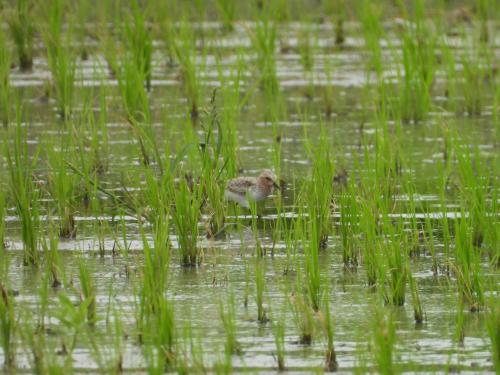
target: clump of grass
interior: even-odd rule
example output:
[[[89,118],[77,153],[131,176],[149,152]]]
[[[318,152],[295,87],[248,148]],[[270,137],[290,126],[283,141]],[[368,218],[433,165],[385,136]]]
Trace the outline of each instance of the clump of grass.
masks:
[[[43,237],[41,241],[41,245],[44,253],[44,259],[47,272],[50,276],[52,288],[56,288],[62,285],[62,281],[64,268],[59,252],[58,247],[58,239],[54,232],[51,225],[49,225],[49,230],[48,237],[50,238]]]
[[[418,284],[412,275],[410,270],[408,270],[409,279],[410,283],[410,287],[412,298],[414,314],[415,324],[422,324],[425,318],[425,313],[422,305],[418,288]]]
[[[275,340],[276,351],[276,355],[278,366],[278,371],[283,371],[286,369],[285,362],[285,324],[284,319],[282,316],[278,321],[273,324],[273,332]]]
[[[340,204],[340,234],[342,242],[342,254],[343,264],[346,269],[355,269],[358,265],[358,255],[359,251],[356,246],[357,241],[356,234],[358,233],[359,223],[358,202],[357,204],[354,182],[352,179],[348,187],[347,191],[342,192],[339,202]]]
[[[319,310],[322,292],[321,285],[321,279],[319,265],[319,246],[317,232],[315,225],[317,225],[316,221],[313,219],[308,222],[307,229],[307,239],[306,243],[303,243],[304,249],[306,282],[309,299],[312,307],[315,311]]]
[[[50,3],[48,13],[48,23],[45,28],[43,34],[47,51],[49,66],[51,70],[54,92],[57,102],[59,115],[66,121],[69,117],[73,108],[75,75],[76,67],[76,60],[72,45],[72,31],[70,27],[63,36],[62,27],[64,19],[64,2],[61,0],[55,0]]]
[[[5,194],[1,189],[0,192],[0,258],[2,262],[0,262],[0,267],[2,267],[2,264],[4,259],[4,251],[6,246],[5,241],[5,221],[6,205]]]
[[[123,105],[125,109],[127,120],[131,127],[132,133],[137,140],[139,145],[142,162],[145,166],[149,166],[153,165],[152,155],[161,174],[163,170],[162,160],[159,151],[158,145],[152,127],[152,121],[148,95],[144,87],[144,72],[138,68],[135,62],[126,59],[122,61],[118,74],[118,82]]]
[[[237,332],[235,322],[235,308],[234,295],[231,293],[225,308],[222,302],[219,303],[219,313],[223,326],[226,336],[225,346],[225,350],[227,355],[237,354],[241,353],[241,349],[236,337]]]
[[[174,304],[163,297],[159,300],[158,311],[150,318],[146,333],[152,342],[155,352],[150,356],[150,362],[148,367],[158,373],[163,373],[172,369],[172,367],[175,363],[176,353],[176,346],[177,336],[175,326]]]
[[[197,59],[197,40],[191,24],[185,21],[180,24],[177,37],[174,40],[174,47],[175,54],[180,66],[182,81],[185,95],[188,101],[190,111],[190,115],[193,120],[197,119],[199,114],[200,98],[201,97],[200,90],[201,89],[198,74],[201,67],[198,66]]]
[[[125,21],[125,32],[128,50],[131,52],[131,60],[135,63],[137,68],[142,74],[146,82],[146,87],[148,91],[151,89],[152,63],[152,50],[153,50],[151,33],[146,23],[145,14],[148,11],[140,9],[139,1],[132,1],[131,4],[132,22]]]
[[[303,67],[306,72],[310,72],[314,66],[314,49],[312,43],[312,32],[310,23],[306,23],[301,25],[302,26],[299,32],[299,36],[298,41],[299,46],[300,60]]]
[[[480,265],[481,259],[479,249],[474,246],[470,223],[466,217],[465,213],[462,211],[462,218],[458,219],[455,224],[455,248],[456,260],[454,269],[457,280],[458,291],[461,297],[469,306],[471,312],[477,311],[484,306],[484,294],[481,279],[481,270]]]
[[[59,216],[59,234],[61,238],[75,238],[77,229],[74,217],[76,189],[79,181],[78,176],[70,171],[67,165],[66,161],[70,160],[70,150],[72,147],[64,136],[62,136],[59,151],[55,151],[56,147],[48,147],[47,155],[48,165],[50,171],[48,177],[48,185],[52,196],[57,205],[57,212]]]
[[[389,273],[388,286],[388,291],[386,291],[386,302],[395,306],[403,306],[405,302],[406,286],[406,282],[408,277],[407,272],[408,268],[406,251],[408,245],[404,238],[400,242],[393,228],[388,240],[389,243],[382,244],[384,256],[387,262],[386,266]],[[398,231],[402,230],[404,228],[399,228]]]
[[[140,308],[141,314],[139,322],[141,326],[146,318],[158,312],[164,296],[168,275],[168,268],[170,259],[169,223],[168,216],[168,212],[162,212],[153,225],[154,241],[154,246],[152,249],[143,231],[144,266],[143,271],[142,288],[140,296]]]
[[[310,220],[315,222],[310,229],[315,231],[311,235],[316,237],[314,240],[316,245],[320,248],[326,247],[331,228],[331,212],[332,194],[334,175],[334,165],[330,153],[330,147],[324,126],[322,124],[319,140],[316,145],[306,141],[306,148],[313,162],[311,180],[306,189],[305,195],[307,195],[307,209]]]
[[[486,324],[487,330],[491,343],[491,349],[493,362],[496,372],[500,374],[500,304],[498,300],[498,296],[492,296],[489,302],[488,310],[486,316]]]
[[[92,326],[96,323],[97,319],[96,292],[94,282],[90,273],[86,265],[82,259],[79,263],[79,268],[80,294],[80,299],[83,306],[85,306],[86,314],[86,319],[88,323]]]
[[[375,287],[378,279],[380,268],[380,263],[379,244],[380,240],[377,236],[376,221],[377,220],[372,213],[379,211],[374,206],[376,205],[365,198],[360,204],[361,208],[360,211],[361,215],[360,220],[360,230],[363,234],[363,238],[361,242],[363,259],[363,263],[366,271],[367,281],[369,287]]]
[[[236,2],[231,0],[216,0],[217,9],[221,15],[224,28],[228,31],[233,31],[233,24],[235,17],[236,6]]]
[[[13,38],[16,47],[20,69],[23,71],[30,70],[33,64],[33,51],[34,21],[32,14],[33,3],[28,0],[20,0],[16,2],[17,6],[11,13],[8,19],[9,28]]]
[[[400,95],[398,95],[399,105],[398,111],[403,121],[407,122],[411,120],[418,122],[426,117],[431,103],[430,90],[434,80],[436,39],[428,27],[424,15],[424,2],[420,0],[416,1],[412,19],[413,23],[409,24],[404,33],[401,45],[403,57],[403,66],[404,74],[401,80]],[[407,13],[405,7],[403,12]]]
[[[3,30],[0,30],[0,121],[6,128],[9,121],[9,113],[10,81],[10,65],[11,61],[10,50],[7,45],[6,39]]]
[[[329,301],[325,297],[324,306],[324,310],[322,314],[321,314],[324,330],[327,337],[327,349],[325,355],[325,370],[329,372],[333,372],[338,370],[338,365],[337,358],[334,345],[334,331],[332,319],[330,311]]]
[[[33,265],[38,266],[40,261],[38,249],[39,219],[39,193],[36,189],[33,180],[33,172],[37,157],[35,154],[31,162],[28,153],[26,129],[23,128],[20,121],[20,109],[18,109],[18,117],[13,144],[13,148],[5,147],[8,169],[10,177],[10,189],[16,208],[17,213],[21,221],[21,232],[23,244],[23,260],[25,265]]]
[[[393,374],[395,371],[393,360],[394,360],[394,348],[396,336],[393,319],[390,313],[383,313],[380,308],[376,308],[373,323],[373,353],[377,371],[381,374]]]
[[[377,74],[378,78],[382,78],[382,72],[383,68],[382,59],[382,52],[380,44],[380,40],[384,34],[381,18],[383,11],[381,3],[375,3],[369,0],[363,0],[360,6],[360,18],[363,30],[363,33],[365,41],[365,45],[370,54],[369,63],[369,69],[375,69]]]
[[[0,342],[2,347],[4,359],[4,364],[6,368],[11,368],[14,364],[15,356],[14,337],[16,326],[16,318],[15,320],[13,301],[4,285],[0,282]]]
[[[199,231],[198,224],[201,215],[200,210],[202,200],[201,189],[196,182],[189,186],[185,178],[181,178],[177,187],[173,189],[172,193],[174,204],[174,208],[172,212],[172,216],[178,237],[179,246],[181,255],[181,265],[189,267],[197,266],[201,261],[201,252],[197,245]]]
[[[295,323],[299,330],[299,342],[305,345],[309,345],[312,343],[314,334],[314,326],[315,328],[314,320],[313,311],[310,306],[310,303],[305,299],[303,294],[301,285],[298,276],[298,282],[297,280],[298,288],[296,294],[291,296],[290,299],[294,319]]]
[[[221,180],[228,161],[223,158],[223,145],[225,142],[225,134],[218,118],[217,109],[215,102],[215,90],[211,102],[211,108],[208,114],[207,119],[202,121],[202,127],[204,131],[204,139],[198,148],[201,161],[202,173],[201,183],[205,196],[210,218],[207,227],[207,237],[211,238],[220,233],[224,226],[225,220],[224,189]]]
[[[265,92],[271,95],[276,95],[279,90],[279,82],[277,78],[276,67],[276,56],[275,58],[276,40],[277,32],[275,23],[274,23],[268,19],[256,22],[255,31],[251,36],[254,48],[257,52],[257,66],[259,70],[261,86]]]

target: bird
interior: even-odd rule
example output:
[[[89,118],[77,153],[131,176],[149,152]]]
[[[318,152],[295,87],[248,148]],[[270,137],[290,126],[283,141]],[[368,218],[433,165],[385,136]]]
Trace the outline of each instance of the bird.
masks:
[[[272,192],[274,188],[280,189],[277,183],[277,177],[271,170],[265,169],[256,177],[238,177],[228,181],[226,187],[224,194],[226,200],[233,201],[246,208],[250,208],[250,203],[249,199],[255,201],[261,201],[267,198]]]

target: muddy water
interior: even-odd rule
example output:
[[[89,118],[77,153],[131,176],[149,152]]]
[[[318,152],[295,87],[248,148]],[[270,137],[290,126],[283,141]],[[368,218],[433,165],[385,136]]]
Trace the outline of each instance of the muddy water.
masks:
[[[288,115],[274,124],[282,135],[282,176],[289,182],[298,176],[307,177],[310,165],[303,148],[304,128],[315,137],[319,132],[320,121],[326,126],[338,166],[349,170],[355,157],[362,155],[361,140],[372,137],[376,126],[367,115],[370,111],[362,100],[365,91],[367,58],[361,37],[349,37],[343,49],[335,50],[330,27],[320,28],[314,50],[314,65],[311,72],[304,71],[297,48],[297,25],[287,25],[280,32],[280,46],[277,58],[277,73]],[[207,366],[221,359],[225,338],[219,312],[220,302],[226,303],[229,295],[234,293],[236,312],[236,335],[243,353],[233,356],[233,368],[274,371],[277,365],[272,323],[258,323],[255,299],[254,268],[255,239],[249,228],[242,232],[230,231],[228,239],[212,242],[200,237],[200,246],[204,248],[204,258],[200,269],[188,269],[178,266],[175,233],[172,229],[173,256],[168,279],[168,298],[175,303],[176,326],[181,334],[190,325],[194,337],[201,342]],[[459,367],[471,372],[492,370],[490,346],[481,314],[465,314],[465,339],[463,345],[456,342],[457,296],[454,279],[433,276],[431,257],[421,256],[411,261],[412,272],[418,283],[426,318],[422,325],[415,325],[410,295],[405,306],[393,310],[396,330],[395,362],[401,370],[430,372]],[[136,296],[134,278],[143,263],[142,242],[135,217],[125,217],[129,254],[111,255],[115,239],[108,234],[104,240],[106,252],[104,258],[97,255],[99,244],[92,222],[96,219],[82,211],[77,218],[78,234],[76,239],[59,243],[65,266],[66,279],[76,287],[67,289],[74,301],[78,301],[78,262],[82,257],[92,273],[97,287],[98,331],[106,332],[106,318],[113,319],[113,309],[118,312],[123,325],[123,368],[144,371],[146,365],[142,348],[129,333],[133,333]],[[367,288],[364,270],[349,272],[343,269],[341,240],[333,235],[320,262],[322,277],[329,286],[329,297],[335,328],[335,344],[340,370],[347,371],[373,366],[369,344],[373,330],[373,307],[380,296]],[[442,117],[453,124],[466,143],[478,145],[484,158],[489,158],[497,152],[493,137],[494,131],[488,105],[482,116],[470,118],[446,112],[433,114],[424,123],[403,125],[403,144],[409,164],[414,170],[416,183],[423,204],[434,209],[435,218],[440,216],[436,187],[435,162],[443,159]],[[296,285],[294,272],[303,272],[301,253],[297,254],[297,263],[292,266],[284,242],[278,241],[273,252],[263,259],[266,280],[265,301],[267,312],[273,318],[285,316],[285,365],[291,370],[308,372],[323,367],[326,340],[318,327],[311,345],[300,344],[300,334],[290,307]],[[109,157],[110,172],[105,178],[110,187],[117,186],[120,174],[130,172],[140,163],[128,126],[124,123],[115,79],[109,78],[102,55],[93,54],[88,61],[79,62],[77,97],[83,98],[90,92],[98,96],[105,85],[109,102],[107,126],[111,153]],[[273,151],[274,128],[266,114],[266,99],[255,93],[237,120],[241,165],[249,175],[269,166]],[[172,132],[182,133],[181,126],[186,123],[177,67],[165,66],[165,56],[159,52],[155,54],[151,99],[155,131],[163,135],[166,122],[178,124]],[[32,73],[12,73],[12,86],[23,94],[32,107],[29,136],[31,146],[43,142],[47,134],[59,132],[51,109],[56,104],[43,98],[43,87],[49,76],[46,59],[38,58]],[[19,293],[15,302],[37,313],[41,275],[23,267],[22,262],[19,222],[10,207],[8,211],[6,240],[9,246],[9,285]],[[238,28],[230,35],[204,40],[210,48],[204,60],[205,71],[200,78],[207,98],[218,82],[216,54],[222,54],[223,71],[234,71],[238,50],[251,45],[244,28]],[[97,369],[97,364],[86,340],[81,338],[73,355],[73,367],[82,371]],[[49,323],[53,332],[47,339],[58,349],[70,343],[70,331],[53,318]],[[321,89],[326,85],[333,85],[334,103],[332,117],[320,119],[317,113],[322,113]],[[295,214],[290,183],[285,194],[285,210],[288,217]],[[269,200],[262,220],[271,224],[275,219],[274,200]],[[22,344],[18,350],[18,367],[26,369],[31,365]],[[271,247],[270,231],[262,228],[258,235],[265,246]],[[104,348],[111,346],[111,338],[103,333],[98,342]],[[454,198],[450,197],[448,215],[458,213]],[[50,290],[50,309],[57,304],[57,291]],[[331,81],[326,81],[325,60],[331,65]],[[439,79],[435,89],[436,98],[442,95]],[[251,71],[249,67],[246,87],[252,86]],[[243,55],[251,66],[254,54]],[[113,226],[111,215],[100,218]],[[498,275],[489,270],[488,277],[494,280]],[[440,238],[436,237],[436,247],[441,248]],[[312,86],[313,97],[305,95]],[[355,31],[360,25],[348,25]],[[248,306],[244,303],[248,290]],[[386,51],[387,59],[394,55]],[[457,48],[465,47],[457,41]]]

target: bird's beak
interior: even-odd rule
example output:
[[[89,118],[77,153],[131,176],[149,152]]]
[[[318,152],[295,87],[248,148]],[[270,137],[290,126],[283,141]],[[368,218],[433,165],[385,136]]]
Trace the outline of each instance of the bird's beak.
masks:
[[[273,186],[277,189],[280,189],[280,186],[275,182],[273,182]]]

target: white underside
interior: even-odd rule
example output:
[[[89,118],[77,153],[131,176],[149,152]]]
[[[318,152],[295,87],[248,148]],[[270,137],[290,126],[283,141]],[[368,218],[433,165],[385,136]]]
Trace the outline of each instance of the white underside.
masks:
[[[247,198],[249,198],[255,201],[260,201],[266,198],[265,197],[259,190],[251,189],[249,189],[246,195],[244,195],[232,192],[228,190],[225,190],[225,198],[228,200],[233,201],[237,203],[246,208],[249,208],[249,203]]]

